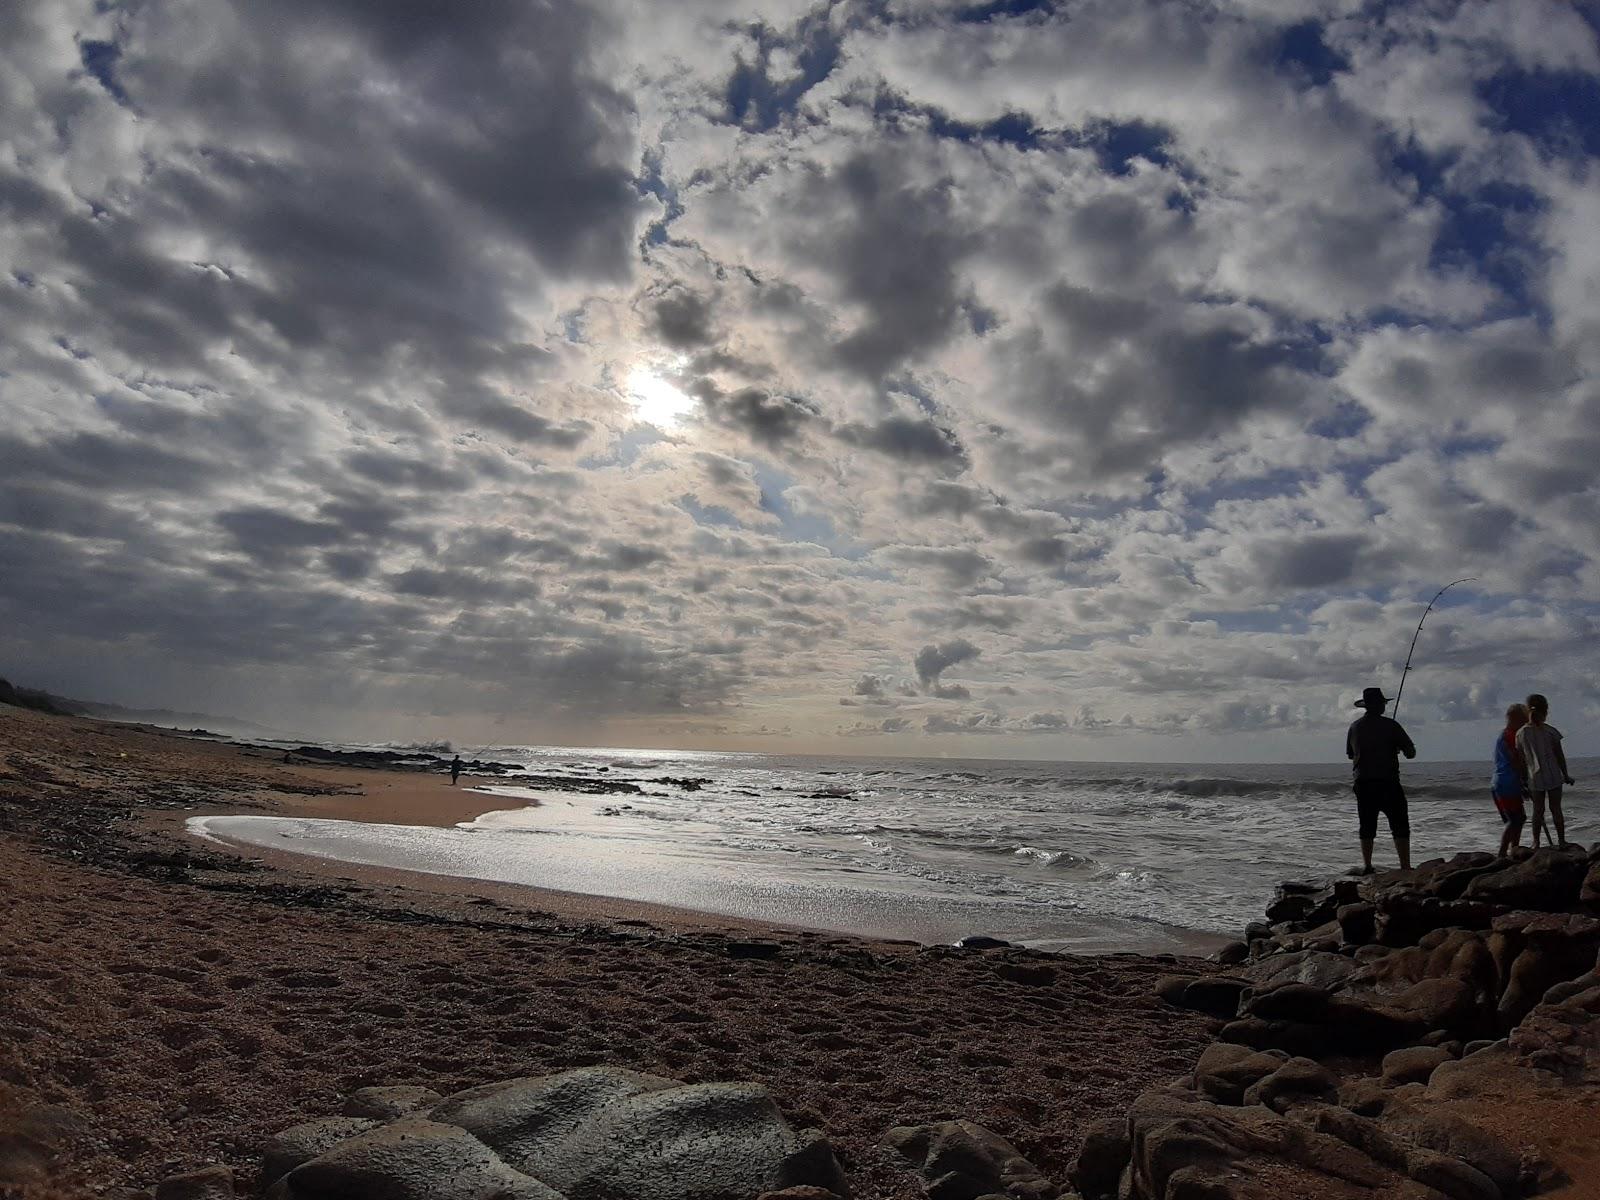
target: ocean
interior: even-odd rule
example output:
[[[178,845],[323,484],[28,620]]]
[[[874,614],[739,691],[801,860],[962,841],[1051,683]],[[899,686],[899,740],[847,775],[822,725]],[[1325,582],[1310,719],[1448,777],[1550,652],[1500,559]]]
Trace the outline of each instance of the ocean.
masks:
[[[979,933],[1060,952],[1198,951],[1235,936],[1261,912],[1279,880],[1332,877],[1359,862],[1348,765],[1167,765],[935,759],[790,757],[685,751],[585,750],[505,746],[476,752],[480,759],[520,763],[541,776],[636,782],[643,794],[593,795],[560,789],[521,790],[512,781],[485,787],[485,816],[450,830],[274,817],[199,817],[191,831],[224,842],[297,851],[348,861],[668,904],[749,919],[870,936],[944,942]],[[1411,807],[1413,861],[1497,845],[1500,827],[1487,791],[1488,763],[1408,763],[1403,770]],[[1569,789],[1569,833],[1585,840],[1582,790]],[[1381,825],[1376,863],[1393,866],[1393,850]],[[696,791],[668,781],[687,777],[705,781]],[[1598,759],[1571,764],[1580,781]]]

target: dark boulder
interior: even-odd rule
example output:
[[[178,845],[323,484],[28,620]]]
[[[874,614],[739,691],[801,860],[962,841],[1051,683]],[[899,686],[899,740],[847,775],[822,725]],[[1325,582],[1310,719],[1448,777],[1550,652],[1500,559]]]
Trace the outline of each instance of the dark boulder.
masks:
[[[1407,1083],[1426,1082],[1436,1068],[1453,1057],[1448,1051],[1441,1047],[1431,1046],[1414,1046],[1392,1051],[1383,1057],[1381,1068],[1381,1075],[1384,1085],[1399,1086]]]
[[[1245,1092],[1258,1081],[1277,1070],[1288,1061],[1288,1055],[1280,1050],[1258,1050],[1243,1044],[1219,1041],[1206,1048],[1202,1053],[1193,1072],[1194,1083],[1200,1093],[1222,1104],[1235,1105],[1243,1103]]]
[[[1129,1160],[1130,1152],[1126,1121],[1120,1117],[1098,1120],[1089,1127],[1075,1163],[1069,1172],[1069,1178],[1084,1200],[1115,1200],[1123,1171]]]
[[[1309,1103],[1334,1101],[1337,1093],[1337,1081],[1330,1071],[1310,1058],[1296,1057],[1290,1059],[1246,1090],[1242,1099],[1245,1105],[1260,1104],[1279,1113]]]
[[[235,1195],[235,1183],[233,1173],[230,1168],[220,1165],[212,1165],[165,1178],[154,1188],[154,1200],[232,1200]]]
[[[1349,944],[1360,945],[1372,942],[1376,937],[1376,926],[1377,910],[1375,905],[1367,902],[1359,902],[1341,906],[1335,914],[1344,941]]]
[[[1531,909],[1548,912],[1569,910],[1577,906],[1582,886],[1589,869],[1585,853],[1575,846],[1564,850],[1544,848],[1522,861],[1473,879],[1462,894],[1467,898],[1513,908]]]
[[[1023,1200],[1056,1196],[1057,1189],[1005,1139],[971,1122],[960,1120],[930,1125],[890,1129],[884,1142],[913,1164],[922,1179],[925,1195],[931,1200],[976,1200],[980,1197],[1004,1194]]]

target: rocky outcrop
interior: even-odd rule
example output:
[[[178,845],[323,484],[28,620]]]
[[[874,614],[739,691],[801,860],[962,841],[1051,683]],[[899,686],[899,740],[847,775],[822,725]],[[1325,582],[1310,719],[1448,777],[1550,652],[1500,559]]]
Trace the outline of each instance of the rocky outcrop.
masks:
[[[384,1123],[362,1115],[332,1118],[295,1127],[279,1135],[262,1161],[262,1182],[271,1200],[488,1200],[588,1200],[727,1200],[811,1188],[819,1195],[845,1197],[846,1184],[830,1147],[820,1133],[792,1131],[763,1087],[739,1083],[691,1085],[617,1068],[595,1067],[555,1075],[504,1081],[437,1099],[421,1089],[365,1089],[352,1097],[346,1111],[393,1113]]]
[[[1226,975],[1164,980],[1157,991],[1169,1002],[1224,1017],[1219,1041],[1203,1051],[1190,1076],[1140,1097],[1127,1114],[1089,1129],[1072,1178],[1085,1200],[1277,1199],[1290,1195],[1488,1200],[1531,1195],[1560,1181],[1553,1168],[1524,1156],[1481,1122],[1481,1097],[1492,1094],[1581,1114],[1600,1104],[1600,921],[1586,910],[1600,894],[1600,853],[1546,849],[1517,862],[1471,853],[1364,880],[1342,879],[1328,885],[1285,884],[1273,899],[1266,923],[1254,923]]]
[[[961,1120],[914,1127],[897,1127],[886,1134],[885,1143],[912,1163],[923,1181],[925,1195],[931,1200],[979,1200],[983,1197],[1004,1196],[1024,1200],[1045,1200],[1056,1195],[1058,1189],[1006,1140],[977,1124]]]

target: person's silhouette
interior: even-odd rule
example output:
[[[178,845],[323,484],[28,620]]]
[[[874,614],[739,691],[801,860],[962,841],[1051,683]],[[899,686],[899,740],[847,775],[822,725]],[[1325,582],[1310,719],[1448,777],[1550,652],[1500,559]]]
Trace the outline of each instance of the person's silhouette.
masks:
[[[452,786],[456,785],[464,765],[459,755],[455,755],[449,767],[451,776]]]
[[[1363,863],[1362,874],[1373,873],[1372,856],[1379,812],[1387,818],[1401,868],[1409,870],[1409,822],[1406,796],[1399,780],[1398,757],[1402,752],[1408,760],[1416,756],[1415,746],[1399,723],[1383,715],[1388,701],[1379,688],[1368,686],[1354,706],[1366,708],[1366,714],[1352,723],[1347,734],[1346,753],[1352,762],[1359,821],[1359,837]]]

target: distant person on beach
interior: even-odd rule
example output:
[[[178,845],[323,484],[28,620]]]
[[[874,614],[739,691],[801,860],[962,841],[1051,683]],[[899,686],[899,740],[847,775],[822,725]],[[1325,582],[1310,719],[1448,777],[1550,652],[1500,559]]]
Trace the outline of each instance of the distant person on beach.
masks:
[[[1516,735],[1516,744],[1525,759],[1529,790],[1533,800],[1532,848],[1537,851],[1540,847],[1544,811],[1547,803],[1555,825],[1558,848],[1566,848],[1567,844],[1562,806],[1562,785],[1573,785],[1561,745],[1563,735],[1547,721],[1550,703],[1543,694],[1533,693],[1527,699],[1529,723],[1521,728]]]
[[[1359,839],[1363,861],[1362,874],[1373,873],[1372,856],[1379,813],[1386,817],[1395,846],[1401,869],[1410,869],[1409,846],[1409,823],[1406,797],[1399,778],[1398,755],[1403,753],[1408,760],[1416,756],[1415,746],[1399,723],[1383,715],[1388,701],[1379,688],[1368,686],[1354,706],[1366,709],[1365,715],[1352,723],[1347,734],[1346,752],[1352,763],[1359,822]]]
[[[1503,858],[1519,847],[1522,830],[1526,820],[1525,795],[1527,788],[1527,774],[1524,756],[1516,743],[1520,730],[1528,724],[1529,717],[1526,705],[1515,703],[1507,708],[1505,727],[1496,738],[1493,754],[1493,769],[1491,779],[1492,798],[1504,825],[1498,853]]]
[[[452,786],[456,785],[464,765],[459,755],[455,755],[450,765],[450,771]]]

